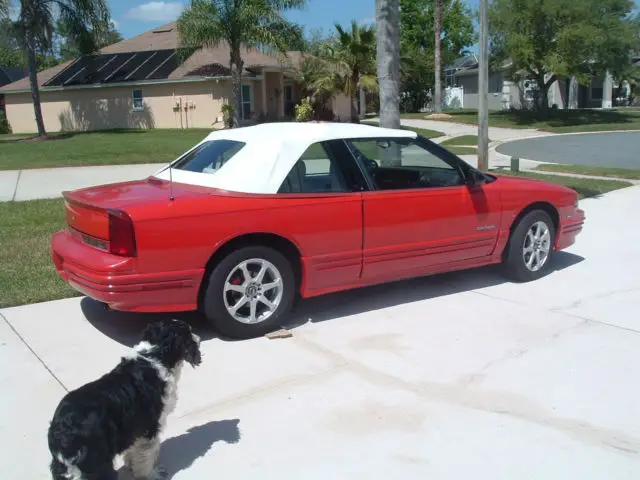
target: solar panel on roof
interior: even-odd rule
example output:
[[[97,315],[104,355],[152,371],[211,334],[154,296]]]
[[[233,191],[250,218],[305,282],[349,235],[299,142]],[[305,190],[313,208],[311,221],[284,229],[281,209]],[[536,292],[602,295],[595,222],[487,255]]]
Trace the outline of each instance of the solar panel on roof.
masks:
[[[104,65],[100,72],[101,74],[99,79],[94,83],[102,83],[125,62],[132,57],[133,53],[120,53],[118,54],[114,54],[112,58],[108,63]]]
[[[63,86],[74,85],[80,85],[98,83],[104,68],[114,60],[114,55],[98,55],[100,56],[90,57],[85,60],[83,68],[79,70],[76,74],[70,77],[63,82]]]
[[[127,60],[121,64],[121,66],[108,77],[105,77],[103,81],[106,83],[112,83],[130,81],[129,77],[136,69],[153,55],[153,51],[147,51],[134,54]]]
[[[78,59],[43,85],[48,86],[62,86],[130,82],[148,80],[155,80],[166,79],[181,63],[181,59],[173,49],[84,56]]]
[[[146,79],[146,77],[159,67],[162,63],[170,57],[174,52],[173,50],[160,50],[154,51],[154,55],[150,58],[134,72],[133,72],[129,78],[129,81],[141,81]]]
[[[46,86],[59,86],[63,84],[63,82],[67,80],[78,73],[81,69],[85,67],[85,63],[86,59],[83,57],[78,59],[58,74],[44,84]]]
[[[177,69],[181,62],[176,52],[170,56],[154,71],[149,74],[146,78],[150,80],[161,79],[166,79],[173,71]]]

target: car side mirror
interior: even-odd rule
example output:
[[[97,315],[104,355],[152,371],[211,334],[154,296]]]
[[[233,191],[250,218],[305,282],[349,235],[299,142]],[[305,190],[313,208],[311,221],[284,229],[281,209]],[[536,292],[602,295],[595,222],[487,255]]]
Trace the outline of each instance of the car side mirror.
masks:
[[[472,187],[476,187],[481,185],[485,183],[485,177],[481,172],[477,170],[472,168],[473,169],[469,169],[467,176],[467,185]]]

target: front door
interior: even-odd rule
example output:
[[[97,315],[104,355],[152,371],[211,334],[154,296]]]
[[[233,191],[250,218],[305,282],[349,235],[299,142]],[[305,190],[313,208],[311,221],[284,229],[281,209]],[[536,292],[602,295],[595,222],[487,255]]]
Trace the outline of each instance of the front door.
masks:
[[[351,148],[367,171],[374,189],[363,193],[364,229],[363,256],[363,281],[367,283],[417,275],[449,265],[462,264],[466,261],[491,255],[496,245],[501,216],[499,195],[490,185],[471,187],[466,184],[464,167],[459,159],[434,143],[419,139],[370,139],[349,142]]]

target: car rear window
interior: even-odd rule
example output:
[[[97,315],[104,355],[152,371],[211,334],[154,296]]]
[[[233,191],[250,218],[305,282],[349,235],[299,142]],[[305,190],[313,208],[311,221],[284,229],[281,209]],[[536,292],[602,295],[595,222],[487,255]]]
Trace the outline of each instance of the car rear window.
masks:
[[[247,144],[243,142],[228,140],[214,140],[203,143],[185,155],[173,165],[173,168],[188,171],[200,173],[214,173],[218,170],[239,151]]]

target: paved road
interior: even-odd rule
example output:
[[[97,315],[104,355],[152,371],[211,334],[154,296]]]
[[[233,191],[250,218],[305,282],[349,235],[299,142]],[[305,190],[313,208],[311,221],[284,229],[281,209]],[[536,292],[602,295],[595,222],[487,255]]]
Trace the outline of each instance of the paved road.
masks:
[[[556,258],[556,270],[536,283],[510,284],[490,268],[365,289],[302,302],[293,319],[300,324],[291,339],[226,342],[216,338],[200,323],[195,323],[203,338],[203,366],[184,369],[176,412],[170,416],[160,456],[174,480],[229,479],[419,479],[637,480],[640,476],[640,389],[636,365],[640,364],[640,255],[640,222],[628,222],[640,200],[640,186],[580,202],[587,213],[587,224],[576,245]],[[113,366],[153,316],[106,312],[94,303],[80,298],[0,310],[0,470],[4,479],[48,479],[46,431],[52,412],[64,392],[94,379]]]
[[[506,143],[498,146],[496,150],[501,154],[545,162],[594,166],[604,166],[625,168],[640,169],[640,132],[618,132],[614,133],[594,133],[574,135],[563,135],[540,138],[525,139]]]

